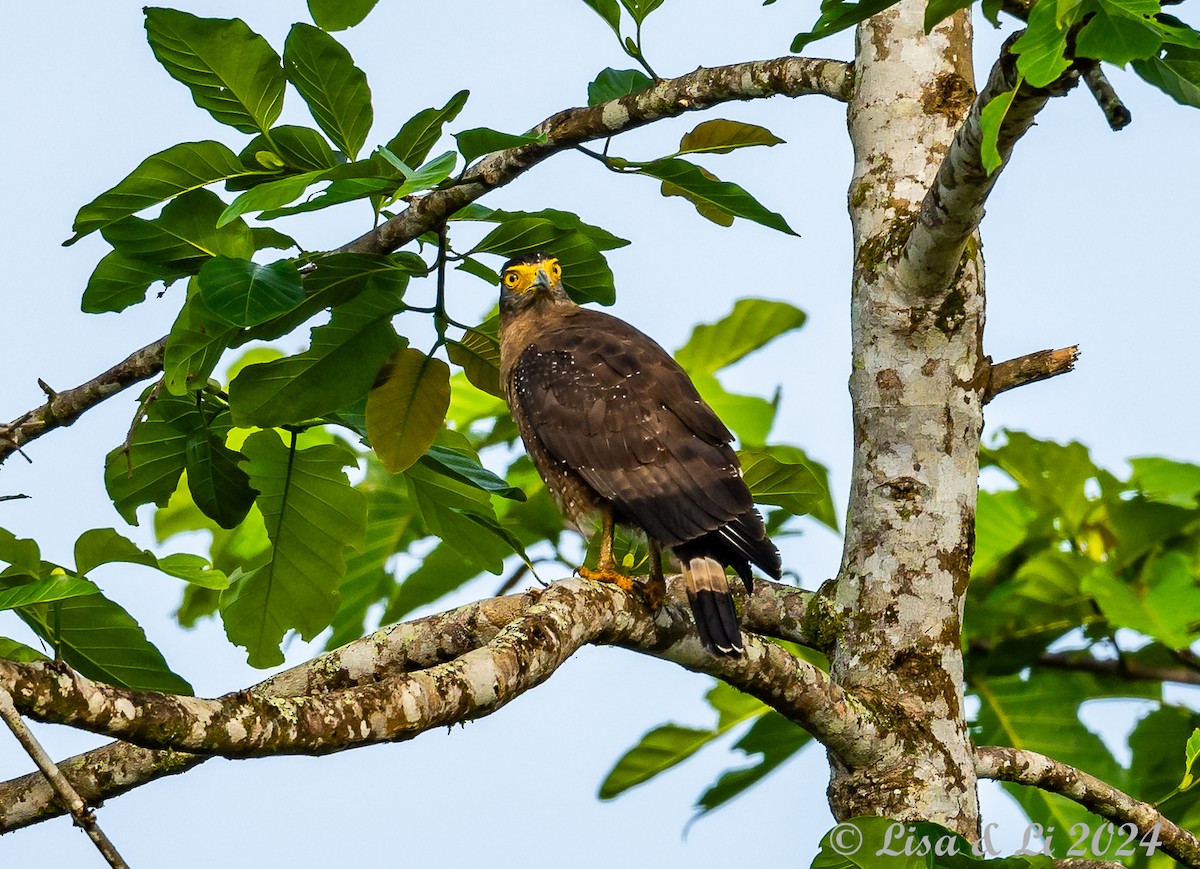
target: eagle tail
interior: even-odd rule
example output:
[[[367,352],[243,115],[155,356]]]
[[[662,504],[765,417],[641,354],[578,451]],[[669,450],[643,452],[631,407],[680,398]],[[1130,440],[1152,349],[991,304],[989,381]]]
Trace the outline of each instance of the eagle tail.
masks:
[[[717,560],[706,555],[682,559],[682,569],[689,601],[697,626],[703,646],[711,652],[732,657],[740,656],[743,651],[743,644],[732,596],[729,589],[724,568]]]

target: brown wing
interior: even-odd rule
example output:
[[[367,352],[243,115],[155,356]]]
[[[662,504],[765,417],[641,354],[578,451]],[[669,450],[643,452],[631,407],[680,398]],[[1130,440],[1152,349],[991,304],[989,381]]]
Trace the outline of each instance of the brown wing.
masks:
[[[553,461],[564,463],[614,506],[618,519],[639,527],[668,547],[693,541],[753,512],[752,498],[740,475],[730,432],[704,402],[680,366],[652,339],[620,320],[598,311],[579,309],[557,327],[542,334],[522,352],[513,368],[511,388],[534,434]]]

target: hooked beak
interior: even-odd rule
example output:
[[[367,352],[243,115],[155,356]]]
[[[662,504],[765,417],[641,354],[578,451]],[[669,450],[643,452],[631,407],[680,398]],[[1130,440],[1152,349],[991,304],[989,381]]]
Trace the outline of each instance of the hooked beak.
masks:
[[[544,268],[539,267],[537,270],[536,276],[533,283],[533,286],[548,289],[552,286],[552,282],[548,274]]]

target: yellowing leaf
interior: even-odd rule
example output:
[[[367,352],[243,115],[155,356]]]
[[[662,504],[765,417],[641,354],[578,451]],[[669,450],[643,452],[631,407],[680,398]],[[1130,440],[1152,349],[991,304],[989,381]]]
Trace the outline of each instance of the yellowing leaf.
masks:
[[[444,420],[449,404],[449,368],[443,361],[406,347],[389,358],[367,400],[366,421],[369,438],[380,460],[389,471],[397,473],[410,467],[431,445]]]

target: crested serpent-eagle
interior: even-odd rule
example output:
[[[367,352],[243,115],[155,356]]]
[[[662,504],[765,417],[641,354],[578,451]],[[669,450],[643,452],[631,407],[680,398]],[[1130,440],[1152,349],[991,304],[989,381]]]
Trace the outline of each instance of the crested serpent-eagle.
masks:
[[[650,553],[651,580],[642,589],[655,607],[664,596],[660,549],[669,548],[680,563],[702,644],[713,653],[738,656],[744,648],[724,569],[731,566],[751,590],[753,563],[775,579],[781,577],[781,555],[767,536],[731,445],[732,435],[701,397],[683,369],[654,340],[618,318],[576,305],[563,289],[561,268],[556,258],[538,253],[509,261],[502,269],[500,303],[500,377],[510,409],[531,459],[560,507],[577,529],[599,518],[604,523],[597,570],[579,569],[582,576],[632,589],[635,583],[617,571],[612,553],[614,522],[645,533]]]

